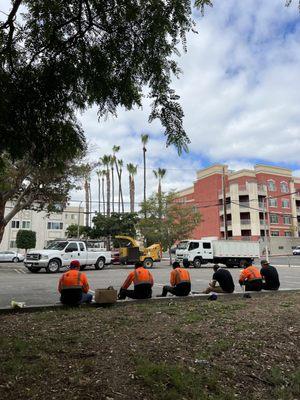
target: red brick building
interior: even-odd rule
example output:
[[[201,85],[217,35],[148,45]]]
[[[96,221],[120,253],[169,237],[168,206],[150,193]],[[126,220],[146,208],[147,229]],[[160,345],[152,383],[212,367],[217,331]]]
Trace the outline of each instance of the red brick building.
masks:
[[[253,170],[230,171],[226,165],[214,165],[197,172],[197,179],[192,186],[177,193],[178,201],[195,205],[199,210],[202,216],[202,222],[197,226],[192,234],[193,239],[209,236],[224,238],[225,224],[223,199],[225,192],[226,200],[226,214],[228,237],[233,239],[256,240],[265,235],[272,236],[299,237],[300,221],[300,178],[292,177],[292,171],[285,168],[260,165],[255,165]]]

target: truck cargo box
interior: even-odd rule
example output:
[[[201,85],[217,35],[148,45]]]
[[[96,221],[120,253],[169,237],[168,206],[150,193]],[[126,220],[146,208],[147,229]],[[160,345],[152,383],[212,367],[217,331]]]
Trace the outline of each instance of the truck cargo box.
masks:
[[[260,247],[258,242],[247,241],[237,240],[216,240],[212,241],[213,251],[214,257],[242,257],[249,258],[247,257],[253,258],[260,257]]]

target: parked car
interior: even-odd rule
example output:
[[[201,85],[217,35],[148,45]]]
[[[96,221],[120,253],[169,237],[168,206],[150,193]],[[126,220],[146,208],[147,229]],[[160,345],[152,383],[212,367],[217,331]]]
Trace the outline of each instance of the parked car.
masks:
[[[297,247],[293,249],[293,255],[300,255],[300,246],[297,246]]]
[[[13,262],[15,263],[23,261],[25,258],[25,256],[21,254],[14,251],[0,251],[0,261],[3,262]]]

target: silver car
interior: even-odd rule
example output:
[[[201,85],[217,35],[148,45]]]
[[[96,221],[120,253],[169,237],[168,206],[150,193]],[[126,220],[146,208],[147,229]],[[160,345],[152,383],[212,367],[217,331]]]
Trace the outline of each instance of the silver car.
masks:
[[[0,262],[12,262],[16,263],[24,260],[25,256],[21,254],[14,251],[0,251]]]
[[[293,249],[293,255],[300,255],[300,246],[297,246],[297,247]]]

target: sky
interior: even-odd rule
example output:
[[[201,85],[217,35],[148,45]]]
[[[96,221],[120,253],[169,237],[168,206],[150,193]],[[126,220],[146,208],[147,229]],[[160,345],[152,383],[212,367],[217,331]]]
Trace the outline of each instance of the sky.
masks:
[[[117,117],[98,121],[96,108],[92,108],[78,116],[91,148],[89,159],[95,161],[105,154],[111,153],[113,145],[122,146],[118,156],[125,162],[139,165],[136,180],[136,202],[143,199],[143,179],[141,134],[146,132],[150,136],[147,152],[147,193],[151,194],[157,187],[157,182],[152,171],[158,167],[168,169],[163,184],[163,190],[180,189],[191,186],[196,177],[196,171],[215,163],[226,163],[230,169],[250,168],[256,163],[285,166],[292,169],[296,176],[300,176],[300,115],[299,111],[300,97],[300,17],[297,0],[289,8],[285,7],[285,0],[213,0],[214,7],[206,9],[204,16],[194,13],[198,34],[188,34],[186,54],[180,46],[181,55],[177,60],[183,72],[179,79],[174,77],[172,86],[180,96],[180,102],[185,113],[184,126],[191,141],[188,153],[180,157],[174,147],[166,148],[163,130],[158,120],[148,124],[150,99],[145,97],[142,108],[129,111],[119,108]],[[128,190],[128,176],[125,168],[123,181],[125,201],[129,201]],[[97,201],[97,182],[95,173],[92,178],[92,199]],[[72,193],[72,200],[83,200],[83,191]],[[9,0],[1,0],[0,10],[8,10]]]

